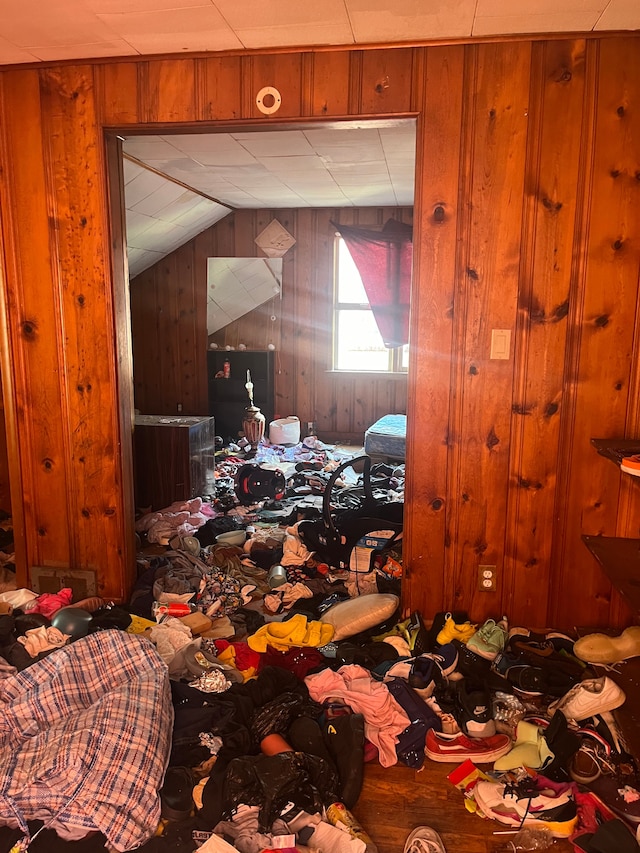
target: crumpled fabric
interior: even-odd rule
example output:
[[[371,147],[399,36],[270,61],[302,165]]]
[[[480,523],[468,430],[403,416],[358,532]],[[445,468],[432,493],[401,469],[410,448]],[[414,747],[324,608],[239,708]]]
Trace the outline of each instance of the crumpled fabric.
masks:
[[[27,613],[39,613],[49,619],[60,609],[71,604],[73,597],[73,592],[71,588],[63,588],[57,593],[43,593],[34,600],[25,604],[22,609]]]
[[[258,652],[265,652],[268,645],[283,652],[294,646],[301,647],[309,646],[314,647],[320,647],[330,642],[334,634],[334,626],[317,621],[308,621],[306,617],[301,614],[295,614],[292,618],[282,622],[271,622],[264,625],[254,634],[247,638],[249,647]]]
[[[242,592],[245,585],[239,580],[223,571],[214,571],[205,577],[205,583],[198,602],[198,607],[209,617],[229,615],[247,603]]]
[[[136,523],[135,528],[137,532],[146,532],[148,542],[168,545],[170,540],[175,534],[182,535],[192,535],[211,518],[211,509],[203,510],[203,503],[201,498],[197,497],[188,501],[178,501],[173,503],[167,508],[143,515]]]
[[[284,822],[278,820],[273,825],[269,834],[259,832],[259,807],[241,804],[229,820],[220,822],[214,828],[212,838],[216,839],[209,852],[205,845],[199,849],[207,853],[233,853],[238,850],[242,853],[259,853],[263,850],[274,849],[273,834],[290,834]],[[233,847],[220,838],[217,832],[233,840]],[[221,848],[220,842],[227,846]],[[281,829],[277,830],[280,825]]]
[[[163,595],[183,595],[188,594],[193,595],[199,592],[203,583],[205,573],[201,568],[190,564],[183,566],[172,563],[171,565],[157,570],[153,584],[152,592],[155,600],[161,602]]]
[[[363,713],[365,726],[365,737],[378,748],[380,764],[384,767],[391,766],[397,763],[396,745],[399,735],[411,724],[408,716],[390,693],[386,685],[373,679],[365,668],[357,665],[345,665],[336,672],[328,669],[306,676],[304,681],[312,698],[321,703],[331,697],[338,697],[351,707],[354,713]]]
[[[283,555],[280,561],[281,565],[285,566],[301,566],[305,564],[307,560],[311,558],[312,554],[303,543],[298,534],[298,523],[286,528],[286,535],[283,544]]]
[[[263,603],[265,608],[270,612],[275,614],[291,608],[295,602],[303,598],[312,598],[314,594],[310,588],[302,583],[298,582],[294,584],[290,583],[286,583],[276,588],[270,593],[263,597]]]
[[[162,623],[151,629],[149,633],[149,638],[153,643],[164,662],[168,664],[172,661],[177,652],[193,641],[190,629],[173,616],[165,619]]]
[[[71,635],[62,633],[60,630],[54,627],[45,627],[41,627],[27,630],[24,636],[17,637],[17,642],[23,644],[30,656],[35,658],[42,653],[49,650],[62,647],[71,639]]]

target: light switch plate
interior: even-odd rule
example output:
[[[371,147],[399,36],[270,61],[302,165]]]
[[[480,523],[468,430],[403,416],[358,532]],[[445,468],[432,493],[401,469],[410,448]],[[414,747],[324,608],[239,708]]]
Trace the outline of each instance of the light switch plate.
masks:
[[[493,329],[491,335],[491,342],[490,359],[509,359],[510,353],[511,330],[507,329]]]

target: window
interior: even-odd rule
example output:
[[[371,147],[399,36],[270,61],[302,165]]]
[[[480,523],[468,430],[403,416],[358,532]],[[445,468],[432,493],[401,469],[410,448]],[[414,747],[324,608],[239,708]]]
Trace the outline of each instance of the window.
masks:
[[[334,249],[334,330],[333,369],[348,371],[406,372],[408,367],[408,345],[391,349],[385,347],[368,301],[360,275],[343,239],[336,234]]]

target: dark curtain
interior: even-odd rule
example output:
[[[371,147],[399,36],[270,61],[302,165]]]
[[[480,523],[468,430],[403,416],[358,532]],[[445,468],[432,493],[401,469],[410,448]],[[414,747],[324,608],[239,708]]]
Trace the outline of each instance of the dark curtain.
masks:
[[[331,222],[344,240],[359,272],[377,325],[386,347],[393,348],[407,344],[409,339],[409,311],[412,267],[412,226],[390,219],[385,224],[380,232]]]

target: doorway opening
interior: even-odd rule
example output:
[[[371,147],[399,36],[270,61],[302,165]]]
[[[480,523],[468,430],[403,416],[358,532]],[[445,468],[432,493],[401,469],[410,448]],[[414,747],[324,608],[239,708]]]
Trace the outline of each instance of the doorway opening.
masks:
[[[225,423],[222,401],[214,399],[216,388],[228,391],[234,378],[239,384],[241,412],[246,406],[246,368],[240,361],[255,355],[255,373],[251,371],[256,405],[266,414],[266,438],[271,420],[298,418],[302,437],[312,431],[323,444],[363,448],[366,430],[387,414],[406,414],[406,347],[383,369],[366,356],[370,335],[363,339],[358,368],[341,369],[334,357],[337,328],[336,250],[340,224],[379,234],[390,219],[411,227],[413,219],[416,131],[413,117],[366,122],[223,128],[207,133],[127,134],[121,137],[127,252],[130,281],[134,403],[137,417],[179,421],[213,418],[215,434],[227,445],[244,427],[238,411]],[[272,257],[282,248],[280,271],[268,272],[261,282],[221,284],[219,274],[208,278],[212,258],[255,260]],[[181,471],[166,474],[181,479],[185,496],[199,492],[201,480],[183,465]],[[167,467],[166,451],[155,449],[157,465]],[[189,438],[182,452],[192,461],[194,446]],[[375,462],[402,463],[401,457],[379,458]],[[137,475],[141,469],[137,447],[133,455]],[[230,376],[224,377],[224,361],[230,362]],[[260,362],[265,362],[266,378],[260,378]],[[210,487],[211,467],[207,467],[205,482]],[[360,335],[357,323],[352,330],[354,339]]]

